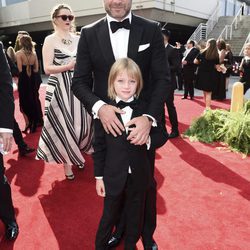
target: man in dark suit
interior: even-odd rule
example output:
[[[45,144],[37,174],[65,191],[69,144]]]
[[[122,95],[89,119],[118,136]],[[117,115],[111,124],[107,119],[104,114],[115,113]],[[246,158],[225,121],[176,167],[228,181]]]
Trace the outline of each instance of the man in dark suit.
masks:
[[[170,44],[169,43],[170,35],[170,31],[163,28],[162,32],[164,39],[165,49],[166,55],[169,65],[172,87],[171,92],[165,102],[167,107],[169,118],[170,124],[171,122],[171,132],[169,135],[169,139],[174,138],[179,136],[178,123],[177,114],[176,109],[174,103],[174,92],[177,87],[177,84],[176,75],[180,62],[179,55],[177,49]]]
[[[176,42],[176,48],[178,52],[179,58],[180,64],[179,62],[178,68],[176,74],[177,74],[177,78],[178,88],[179,90],[183,90],[183,75],[182,62],[183,54],[185,51],[185,46],[179,42]]]
[[[18,232],[18,226],[15,219],[14,208],[12,203],[11,192],[10,186],[4,173],[5,169],[4,170],[3,155],[4,153],[9,151],[11,147],[13,138],[12,137],[13,128],[14,110],[12,79],[7,61],[3,50],[3,46],[0,41],[0,151],[1,149],[0,158],[0,218],[5,225],[6,229],[6,233],[5,235],[8,240],[13,240],[17,238]]]
[[[143,76],[144,86],[140,98],[146,101],[148,104],[147,112],[143,115],[132,119],[127,125],[135,125],[135,129],[128,135],[128,140],[135,145],[141,145],[146,143],[151,127],[162,121],[162,112],[165,99],[169,92],[171,87],[165,54],[163,40],[160,27],[158,23],[141,18],[132,14],[131,11],[132,0],[124,0],[120,1],[112,0],[104,0],[104,6],[107,13],[106,17],[94,23],[83,28],[81,32],[81,37],[79,42],[76,63],[72,85],[72,89],[74,93],[84,104],[88,111],[94,115],[94,118],[99,118],[106,132],[117,136],[122,134],[124,127],[115,114],[122,111],[116,107],[107,104],[108,100],[107,95],[107,83],[109,71],[116,58],[129,57],[135,61],[139,66]],[[157,249],[157,246],[153,239],[153,234],[156,227],[156,181],[152,178],[152,180],[150,189],[146,197],[145,218],[142,233],[143,244],[145,249]],[[155,150],[148,150],[148,156],[150,160],[152,177],[154,173]]]
[[[194,82],[196,67],[198,67],[194,64],[194,60],[197,56],[199,52],[199,50],[198,49],[193,46],[195,46],[195,42],[191,40],[190,39],[187,43],[186,51],[184,52],[184,56],[182,60],[183,69],[184,87],[184,96],[181,98],[186,100],[189,94],[191,100],[193,99],[194,95]]]

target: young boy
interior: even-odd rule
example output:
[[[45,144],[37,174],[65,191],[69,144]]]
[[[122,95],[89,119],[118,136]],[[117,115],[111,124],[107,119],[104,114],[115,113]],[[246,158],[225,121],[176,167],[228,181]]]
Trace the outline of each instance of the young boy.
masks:
[[[100,121],[97,119],[94,120],[94,152],[93,156],[96,181],[96,189],[98,195],[104,197],[104,204],[103,213],[96,236],[96,250],[102,250],[106,249],[108,241],[123,205],[125,206],[125,220],[126,224],[125,241],[125,250],[131,250],[136,249],[136,244],[140,237],[144,207],[145,194],[150,182],[150,163],[147,154],[147,147],[161,147],[167,140],[168,136],[166,130],[158,124],[157,128],[152,128],[147,145],[135,145],[130,143],[127,139],[128,134],[133,128],[126,128],[123,134],[117,137],[106,133]],[[144,114],[147,107],[145,101],[137,99],[143,86],[143,82],[140,70],[137,64],[132,60],[128,58],[117,59],[111,68],[108,81],[108,95],[111,100],[110,104],[120,107],[124,112],[122,115],[118,114],[118,118],[122,121],[125,126],[134,117]]]

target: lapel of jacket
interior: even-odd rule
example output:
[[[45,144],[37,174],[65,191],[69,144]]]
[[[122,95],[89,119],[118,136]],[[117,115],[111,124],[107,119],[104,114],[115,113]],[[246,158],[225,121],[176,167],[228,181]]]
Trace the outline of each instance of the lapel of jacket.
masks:
[[[108,26],[107,19],[105,17],[96,30],[96,35],[97,33],[98,40],[103,56],[109,65],[111,65],[115,62],[115,58],[113,52],[110,39]]]
[[[140,26],[138,22],[137,17],[132,14],[131,26],[129,38],[128,49],[128,57],[134,60],[135,60],[138,52],[139,47],[141,40],[141,38],[143,30],[142,26]]]

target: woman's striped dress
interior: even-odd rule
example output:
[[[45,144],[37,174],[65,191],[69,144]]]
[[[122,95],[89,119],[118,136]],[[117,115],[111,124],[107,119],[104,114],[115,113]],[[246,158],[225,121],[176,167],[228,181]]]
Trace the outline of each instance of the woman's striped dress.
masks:
[[[56,163],[64,163],[78,165],[84,165],[85,161],[80,150],[89,153],[91,152],[92,128],[92,119],[78,99],[72,93],[71,88],[72,76],[73,72],[68,71],[50,75],[46,91],[44,124],[39,141],[36,159],[42,159],[47,162]],[[76,51],[72,52],[61,49],[55,49],[54,65],[61,65],[65,64],[76,55]]]

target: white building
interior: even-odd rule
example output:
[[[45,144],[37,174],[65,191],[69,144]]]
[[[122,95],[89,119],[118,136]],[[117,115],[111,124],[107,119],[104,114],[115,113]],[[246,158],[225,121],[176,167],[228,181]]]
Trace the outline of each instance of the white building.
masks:
[[[88,24],[96,20],[105,15],[102,3],[102,0],[70,0],[66,1],[48,0],[0,0],[0,38],[6,44],[13,44],[18,30],[25,30],[29,32],[38,45],[42,44],[44,38],[52,29],[50,18],[50,13],[53,6],[63,2],[69,4],[72,8],[76,17],[76,24],[79,30],[81,26]],[[195,29],[201,22],[206,22],[213,14],[219,5],[219,15],[234,15],[241,5],[241,1],[235,0],[134,0],[132,7],[134,13],[158,21],[172,32],[174,39],[180,41],[185,42]],[[249,14],[249,6],[244,13]]]

